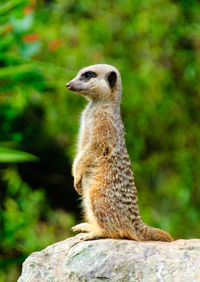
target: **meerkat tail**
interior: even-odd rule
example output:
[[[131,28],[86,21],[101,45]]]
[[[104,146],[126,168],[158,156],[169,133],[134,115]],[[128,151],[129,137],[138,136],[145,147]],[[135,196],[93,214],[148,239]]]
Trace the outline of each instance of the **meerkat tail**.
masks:
[[[158,228],[156,228],[149,226],[145,224],[144,224],[141,230],[137,233],[140,233],[138,234],[142,241],[160,241],[169,242],[173,241],[173,239],[169,233],[165,231]]]

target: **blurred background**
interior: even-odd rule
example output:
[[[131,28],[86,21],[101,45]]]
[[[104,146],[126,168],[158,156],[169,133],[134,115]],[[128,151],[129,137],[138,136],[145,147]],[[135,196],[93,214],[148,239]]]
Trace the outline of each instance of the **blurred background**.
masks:
[[[200,237],[200,90],[200,5],[198,1],[142,0],[110,0],[49,0],[43,1],[11,0],[1,1],[0,6],[0,281],[16,281],[21,271],[21,264],[30,253],[41,250],[48,245],[73,235],[70,230],[73,225],[81,220],[80,202],[74,189],[71,168],[74,155],[80,114],[86,103],[85,99],[66,90],[65,84],[74,77],[79,69],[90,64],[103,63],[113,64],[121,72],[123,84],[123,95],[121,111],[126,131],[126,142],[131,159],[138,191],[140,209],[143,220],[150,225],[162,228],[171,233],[175,239]]]

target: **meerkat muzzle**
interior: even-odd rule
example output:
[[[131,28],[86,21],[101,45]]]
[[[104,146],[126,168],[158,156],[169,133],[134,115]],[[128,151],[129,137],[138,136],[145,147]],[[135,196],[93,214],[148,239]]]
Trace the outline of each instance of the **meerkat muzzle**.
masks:
[[[77,91],[80,89],[75,88],[69,81],[66,85],[66,88],[69,90],[73,91]]]
[[[66,85],[66,89],[67,87],[70,91],[71,89],[71,84],[68,82]]]
[[[83,90],[80,86],[79,83],[78,83],[74,81],[71,81],[66,84],[66,88],[71,91],[77,92],[81,92]]]

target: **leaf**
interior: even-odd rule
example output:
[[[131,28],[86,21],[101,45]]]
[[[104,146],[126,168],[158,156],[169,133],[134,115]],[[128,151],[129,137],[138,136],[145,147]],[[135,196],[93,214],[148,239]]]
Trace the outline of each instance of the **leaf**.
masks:
[[[39,61],[34,59],[27,58],[19,56],[16,56],[18,55],[7,52],[3,52],[5,53],[0,52],[0,58],[5,61],[8,61],[13,64],[20,64],[25,66],[26,65],[30,65],[38,69],[39,68],[49,73],[55,73],[60,72],[66,74],[64,75],[70,76],[74,75],[74,71],[71,69],[67,69],[61,66],[59,66],[55,64],[43,61]]]
[[[38,159],[37,157],[33,155],[22,151],[10,149],[8,148],[0,147],[0,162],[16,163],[17,162],[35,161],[39,160]]]
[[[28,31],[31,27],[33,23],[33,15],[29,15],[25,17],[21,19],[20,19],[13,17],[11,18],[10,23],[11,23],[13,27],[15,32],[19,34],[22,34]]]
[[[34,55],[35,55],[40,52],[42,44],[41,46],[41,42],[37,41],[39,42],[34,42],[26,44],[23,44],[21,47],[21,53],[23,57],[29,58],[33,56]]]
[[[22,0],[14,0],[10,1],[4,1],[7,2],[2,5],[0,5],[0,14],[2,14],[6,13],[10,10],[11,10],[15,7],[19,5],[25,1]]]
[[[21,74],[29,72],[33,72],[36,68],[34,65],[30,64],[25,64],[23,65],[10,66],[6,67],[0,69],[0,79],[3,78],[8,77],[12,77],[12,76]]]

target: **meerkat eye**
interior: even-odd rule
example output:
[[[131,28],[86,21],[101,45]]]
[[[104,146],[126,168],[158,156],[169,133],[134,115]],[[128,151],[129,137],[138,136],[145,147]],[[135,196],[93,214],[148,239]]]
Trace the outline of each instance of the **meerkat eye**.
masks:
[[[83,80],[89,81],[87,80],[91,79],[89,78],[96,77],[96,73],[91,71],[87,71],[89,72],[86,72],[82,74],[80,79]]]

